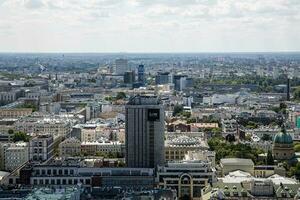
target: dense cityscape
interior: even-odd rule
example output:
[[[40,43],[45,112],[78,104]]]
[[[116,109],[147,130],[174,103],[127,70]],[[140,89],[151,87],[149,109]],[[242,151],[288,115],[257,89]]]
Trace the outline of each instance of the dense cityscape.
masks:
[[[1,53],[0,59],[0,199],[67,199],[71,200],[84,199],[184,199],[207,200],[228,199],[300,199],[300,53],[117,53]]]

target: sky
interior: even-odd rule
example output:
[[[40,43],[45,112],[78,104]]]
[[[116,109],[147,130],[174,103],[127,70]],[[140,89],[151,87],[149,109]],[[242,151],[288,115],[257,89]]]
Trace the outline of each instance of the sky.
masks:
[[[0,52],[255,52],[300,51],[300,0],[0,0]]]

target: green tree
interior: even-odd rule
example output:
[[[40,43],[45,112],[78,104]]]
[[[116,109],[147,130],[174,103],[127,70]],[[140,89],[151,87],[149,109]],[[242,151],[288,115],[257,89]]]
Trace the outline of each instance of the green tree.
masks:
[[[300,86],[299,86],[294,90],[293,95],[295,100],[300,100]]]
[[[30,136],[23,132],[15,132],[13,136],[13,141],[16,142],[21,141],[28,142],[30,138]]]
[[[174,107],[173,112],[173,116],[175,116],[179,114],[183,111],[183,106],[178,104],[177,103]]]
[[[271,151],[269,150],[267,153],[266,164],[269,165],[274,165],[274,159]]]
[[[298,143],[294,145],[294,148],[295,152],[300,152],[300,143]]]
[[[264,141],[271,141],[272,139],[272,137],[271,136],[267,134],[263,134],[262,138],[260,138]]]
[[[8,134],[14,134],[14,130],[13,129],[9,129],[8,132]]]
[[[123,92],[118,92],[116,96],[116,100],[123,99],[127,98],[126,97],[126,94]]]

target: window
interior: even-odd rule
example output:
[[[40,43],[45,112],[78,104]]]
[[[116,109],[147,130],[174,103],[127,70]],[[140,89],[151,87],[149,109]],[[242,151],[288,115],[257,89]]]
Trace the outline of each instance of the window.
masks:
[[[56,184],[59,185],[61,184],[61,180],[59,179],[57,179]]]

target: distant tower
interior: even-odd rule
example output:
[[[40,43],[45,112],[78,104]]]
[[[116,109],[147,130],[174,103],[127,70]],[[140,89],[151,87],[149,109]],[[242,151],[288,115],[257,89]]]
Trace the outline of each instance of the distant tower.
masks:
[[[115,73],[120,75],[124,75],[125,72],[130,71],[130,70],[128,66],[128,60],[126,59],[118,59],[116,60],[115,61]]]
[[[125,107],[126,111],[126,163],[128,167],[133,167],[152,168],[165,163],[164,136],[164,110],[162,105],[159,100],[156,96],[135,96],[130,99],[128,103]]]
[[[290,101],[290,79],[288,75],[287,78],[287,101]]]
[[[145,72],[144,65],[139,65],[138,68],[138,81],[143,87],[145,84]]]

